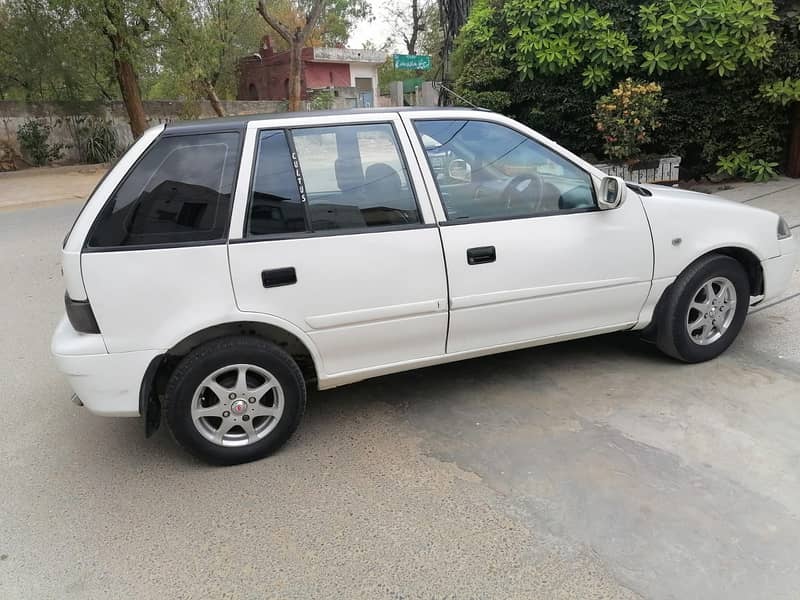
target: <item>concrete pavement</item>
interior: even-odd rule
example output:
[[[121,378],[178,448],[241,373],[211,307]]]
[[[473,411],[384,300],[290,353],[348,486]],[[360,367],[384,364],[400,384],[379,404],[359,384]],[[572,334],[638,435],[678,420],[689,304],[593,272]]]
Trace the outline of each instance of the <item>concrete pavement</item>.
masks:
[[[489,357],[376,379],[312,396],[305,421],[289,445],[271,459],[228,469],[209,468],[180,453],[165,430],[145,441],[139,420],[97,418],[69,403],[66,383],[55,371],[47,352],[49,335],[62,310],[57,248],[81,202],[70,202],[0,211],[0,277],[8,284],[0,299],[0,370],[4,432],[0,444],[0,598],[600,598],[707,599],[796,598],[800,583],[800,471],[800,296],[800,272],[794,273],[793,290],[771,306],[755,308],[737,342],[722,358],[700,365],[677,365],[631,335],[614,335]],[[796,190],[792,180],[729,192],[758,206],[772,203],[794,224]]]

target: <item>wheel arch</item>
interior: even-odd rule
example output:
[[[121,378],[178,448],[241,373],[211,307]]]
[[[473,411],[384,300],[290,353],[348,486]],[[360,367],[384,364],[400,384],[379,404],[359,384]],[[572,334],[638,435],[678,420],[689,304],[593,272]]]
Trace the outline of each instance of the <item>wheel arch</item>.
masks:
[[[731,257],[738,261],[744,268],[750,284],[750,296],[756,296],[762,295],[764,290],[764,283],[763,272],[760,260],[752,251],[742,247],[732,246],[726,246],[711,251],[698,258],[702,258],[712,254],[719,254]]]
[[[734,259],[741,264],[747,275],[750,286],[751,296],[758,296],[763,294],[764,288],[763,272],[760,259],[750,250],[739,246],[725,246],[710,250],[698,256],[688,264],[676,275],[675,280],[694,264],[707,257],[713,255],[727,256]],[[650,338],[654,336],[663,307],[673,288],[673,282],[663,290],[654,310],[649,324],[642,331],[643,337]]]
[[[156,357],[147,368],[140,389],[140,413],[145,423],[145,433],[147,438],[159,428],[161,415],[161,400],[170,376],[180,360],[200,345],[219,338],[234,336],[255,336],[272,342],[286,351],[297,363],[308,385],[316,384],[319,377],[319,357],[309,343],[287,329],[274,324],[261,321],[239,320],[214,325],[194,332],[173,345],[170,349]]]

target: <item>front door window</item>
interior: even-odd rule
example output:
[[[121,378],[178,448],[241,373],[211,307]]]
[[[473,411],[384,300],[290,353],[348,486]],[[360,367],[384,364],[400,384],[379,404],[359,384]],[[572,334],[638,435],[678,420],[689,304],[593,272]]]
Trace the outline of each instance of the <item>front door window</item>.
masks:
[[[590,210],[596,207],[592,182],[588,173],[556,153],[528,137],[504,125],[480,120],[415,120],[414,125],[425,149],[430,166],[435,176],[448,221],[483,219],[501,219]]]

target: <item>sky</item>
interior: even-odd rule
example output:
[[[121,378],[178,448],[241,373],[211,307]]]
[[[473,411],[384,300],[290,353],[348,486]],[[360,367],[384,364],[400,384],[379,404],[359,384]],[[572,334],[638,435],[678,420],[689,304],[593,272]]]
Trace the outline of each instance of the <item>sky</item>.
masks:
[[[361,21],[351,33],[348,43],[348,47],[353,48],[360,48],[364,46],[365,42],[370,41],[374,43],[376,47],[381,47],[392,32],[391,25],[388,21],[387,6],[392,0],[388,2],[379,0],[368,0],[375,18],[372,22]],[[400,51],[400,45],[396,43],[394,47],[390,48],[390,51]],[[402,0],[397,4],[411,4]]]

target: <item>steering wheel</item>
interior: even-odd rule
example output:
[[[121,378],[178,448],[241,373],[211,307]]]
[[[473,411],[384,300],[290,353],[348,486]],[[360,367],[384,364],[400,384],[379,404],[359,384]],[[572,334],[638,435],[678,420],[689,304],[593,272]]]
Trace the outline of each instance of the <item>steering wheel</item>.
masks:
[[[541,212],[544,210],[543,204],[544,194],[543,181],[538,175],[532,174],[523,174],[513,177],[504,189],[501,196],[501,200],[505,203],[507,209],[524,208],[534,213]]]

